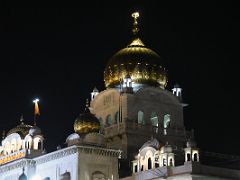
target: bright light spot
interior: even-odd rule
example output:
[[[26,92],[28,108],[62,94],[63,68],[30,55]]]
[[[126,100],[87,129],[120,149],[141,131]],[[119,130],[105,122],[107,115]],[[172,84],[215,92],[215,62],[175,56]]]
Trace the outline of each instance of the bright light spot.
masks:
[[[138,12],[134,12],[133,14],[132,12],[132,17],[134,18],[138,18],[139,17],[139,13]]]
[[[29,180],[41,180],[41,177],[39,175],[35,175]]]
[[[39,99],[37,97],[34,101],[33,99],[33,103],[35,103],[39,102]]]

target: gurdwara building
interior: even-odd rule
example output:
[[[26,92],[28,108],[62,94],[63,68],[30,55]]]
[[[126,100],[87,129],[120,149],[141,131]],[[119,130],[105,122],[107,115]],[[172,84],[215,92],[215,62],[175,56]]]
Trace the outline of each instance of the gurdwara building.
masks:
[[[128,45],[111,57],[104,71],[104,80],[106,89],[100,92],[95,87],[91,95],[91,99],[84,111],[74,121],[74,132],[66,138],[66,147],[59,147],[55,151],[47,153],[44,146],[45,140],[40,128],[36,126],[36,121],[31,125],[25,123],[23,118],[20,119],[20,124],[8,131],[2,140],[0,148],[0,180],[114,180],[118,179],[127,180],[164,179],[174,180],[207,179],[211,180],[222,179],[240,179],[240,169],[215,166],[202,163],[203,156],[194,139],[194,132],[186,130],[184,126],[183,109],[187,105],[182,102],[182,89],[177,85],[173,87],[171,91],[167,90],[166,86],[168,82],[167,73],[163,60],[157,53],[146,46],[139,37],[138,16],[137,12],[132,14],[133,20],[133,36]],[[228,159],[230,156],[221,156]],[[234,158],[239,160],[239,156]]]

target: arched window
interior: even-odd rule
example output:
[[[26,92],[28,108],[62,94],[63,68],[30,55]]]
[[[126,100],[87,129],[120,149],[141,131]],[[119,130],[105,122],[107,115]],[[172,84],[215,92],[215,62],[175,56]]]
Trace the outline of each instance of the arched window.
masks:
[[[135,165],[134,168],[134,172],[137,172],[138,171],[137,168],[139,166]]]
[[[143,124],[144,125],[145,124],[144,117],[144,113],[142,111],[138,111],[138,124]]]
[[[158,127],[158,118],[156,112],[152,112],[154,113],[151,113],[151,120],[152,126]]]
[[[187,153],[187,161],[191,161],[191,157],[190,153]]]
[[[38,148],[36,149],[41,150],[42,146],[42,144],[40,140],[38,142]]]
[[[173,159],[171,157],[170,160],[169,165],[172,166],[173,166]]]
[[[152,169],[152,161],[150,157],[148,159],[148,169]]]
[[[163,162],[163,166],[166,166],[166,159],[164,157]]]
[[[35,137],[33,141],[33,149],[36,150],[41,149],[41,139],[39,137]]]
[[[164,116],[164,128],[169,128],[170,126],[170,116],[171,115],[167,114],[165,115]]]
[[[112,123],[112,119],[111,115],[108,115],[106,119],[106,123],[107,125],[111,125]]]
[[[118,123],[119,121],[119,112],[116,112],[115,115],[115,122]]]
[[[194,153],[193,160],[194,161],[198,161],[197,154],[198,153]]]

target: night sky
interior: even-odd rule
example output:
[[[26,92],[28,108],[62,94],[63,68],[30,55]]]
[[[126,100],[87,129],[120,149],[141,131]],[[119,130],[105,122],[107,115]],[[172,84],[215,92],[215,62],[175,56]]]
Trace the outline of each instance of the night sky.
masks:
[[[87,5],[80,4],[72,8],[1,8],[0,36],[0,132],[7,130],[19,124],[20,115],[23,114],[26,123],[33,124],[33,105],[32,100],[36,97],[40,98],[39,106],[41,114],[38,124],[41,128],[46,140],[45,146],[48,151],[56,150],[57,145],[64,146],[65,139],[73,130],[73,124],[76,117],[83,111],[86,98],[90,98],[90,93],[95,86],[100,90],[104,90],[103,73],[106,64],[113,54],[128,44],[132,37],[131,29],[132,23],[131,13],[137,9],[140,14],[139,22],[141,38],[145,45],[157,52],[165,60],[168,71],[169,82],[167,89],[171,90],[175,83],[179,83],[183,90],[183,100],[190,105],[184,109],[185,123],[187,129],[195,128],[195,137],[200,148],[205,151],[235,154],[240,154],[239,109],[239,94],[240,94],[238,69],[239,53],[239,10],[232,7],[231,0],[226,4],[205,3],[199,4],[190,1],[186,3],[182,1],[177,4],[172,2],[142,1],[131,1],[127,3],[123,1],[108,3],[104,1]]]

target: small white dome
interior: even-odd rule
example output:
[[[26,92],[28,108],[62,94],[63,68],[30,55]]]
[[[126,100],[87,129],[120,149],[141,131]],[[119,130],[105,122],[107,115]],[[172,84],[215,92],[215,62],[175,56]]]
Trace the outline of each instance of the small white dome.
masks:
[[[196,147],[196,142],[192,139],[188,139],[187,143],[186,141],[186,146],[189,147]]]
[[[143,144],[141,148],[139,149],[141,150],[146,147],[152,147],[156,149],[156,150],[159,149],[160,145],[158,140],[155,138],[150,140],[149,140]]]
[[[171,153],[172,151],[172,146],[168,144],[164,145],[161,149],[161,152],[164,153]]]
[[[68,145],[69,146],[73,145],[78,144],[81,142],[81,139],[79,135],[80,134],[74,133],[72,134],[71,134],[67,137],[66,142]]]
[[[39,127],[35,126],[31,127],[29,130],[29,134],[33,136],[36,135],[41,135],[41,129]]]
[[[99,133],[94,132],[92,133],[86,134],[86,135],[83,140],[84,145],[85,144],[94,145],[101,146],[105,146],[105,140],[103,135]]]

